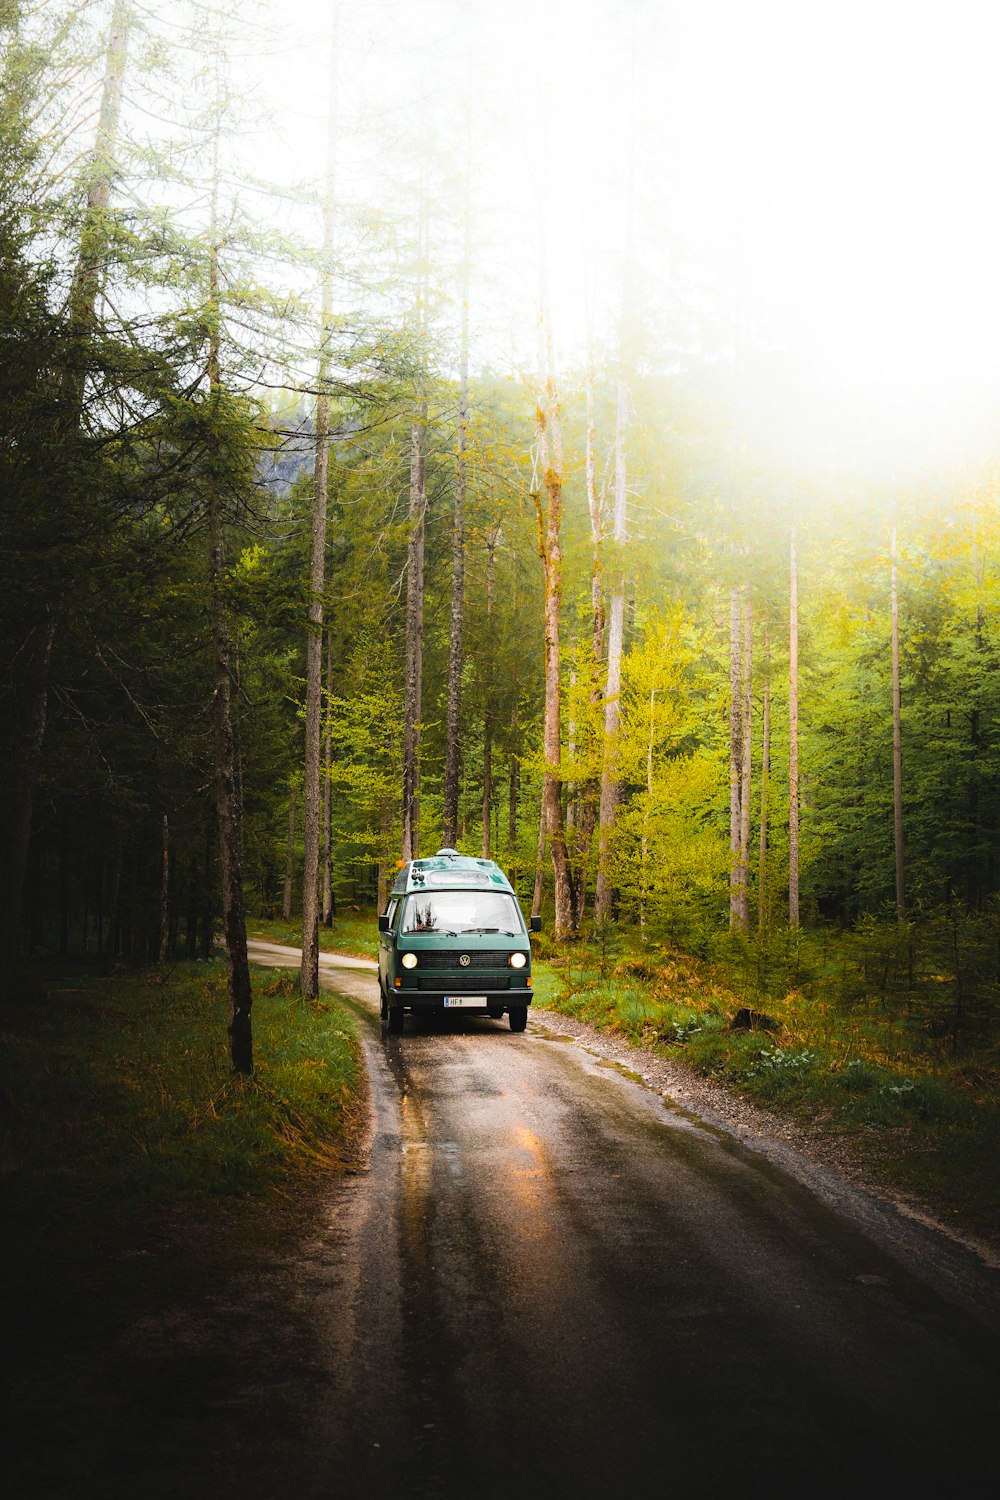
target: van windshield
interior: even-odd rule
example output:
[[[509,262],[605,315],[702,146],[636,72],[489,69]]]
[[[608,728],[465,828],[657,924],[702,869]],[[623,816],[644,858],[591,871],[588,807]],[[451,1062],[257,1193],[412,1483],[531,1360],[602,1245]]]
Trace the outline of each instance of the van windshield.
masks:
[[[463,890],[419,893],[410,895],[406,901],[401,930],[403,934],[430,933],[456,936],[461,934],[494,933],[510,936],[519,935],[525,930],[514,897],[502,892],[490,890]]]

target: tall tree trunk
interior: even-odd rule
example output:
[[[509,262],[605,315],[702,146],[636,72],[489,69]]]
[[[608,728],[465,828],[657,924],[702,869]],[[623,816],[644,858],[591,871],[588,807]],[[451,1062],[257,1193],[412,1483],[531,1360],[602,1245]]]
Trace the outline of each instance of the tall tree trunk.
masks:
[[[390,866],[390,839],[392,827],[392,804],[388,798],[383,798],[379,821],[379,852],[377,876],[377,908],[380,913],[384,911],[390,889],[393,882]]]
[[[770,798],[770,726],[771,704],[770,661],[770,645],[769,632],[765,630],[764,642],[765,662],[764,670],[761,771],[759,855],[758,866],[758,928],[764,931],[768,924],[767,869],[769,808]]]
[[[904,923],[906,916],[902,779],[899,629],[897,558],[897,531],[893,524],[891,547],[891,617],[893,764],[894,842],[897,919]]]
[[[646,924],[646,908],[648,888],[648,832],[652,806],[653,792],[653,762],[656,688],[650,691],[649,714],[649,723],[646,765],[646,800],[643,810],[640,861],[640,928],[644,932]]]
[[[793,521],[790,540],[789,667],[789,925],[796,929],[799,925],[799,796],[798,723],[798,590],[796,528]]]
[[[729,921],[730,929],[740,924],[740,829],[741,807],[740,782],[742,763],[742,739],[741,646],[739,586],[734,584],[730,596],[730,683],[729,706],[730,745],[729,766],[730,792],[730,888]]]
[[[424,532],[426,508],[425,472],[422,450],[422,422],[413,422],[411,429],[409,507],[409,537],[407,561],[406,664],[404,713],[404,742],[402,820],[402,859],[407,860],[417,859],[419,850],[419,745],[421,710],[424,573]]]
[[[338,13],[335,5],[331,33],[330,82],[327,121],[326,179],[324,196],[322,300],[315,425],[315,449],[306,667],[306,704],[303,831],[302,956],[299,985],[304,999],[317,998],[318,990],[320,867],[322,691],[323,625],[327,523],[330,420],[329,382],[332,360],[334,213],[335,167],[336,160]]]
[[[471,168],[467,167],[462,283],[459,396],[452,559],[452,590],[448,673],[447,724],[443,818],[443,842],[446,847],[454,847],[457,841],[460,766],[461,762],[461,695],[463,660],[465,529],[468,412],[469,396],[469,303],[471,215],[469,197]]]
[[[227,603],[223,484],[214,467],[209,473],[207,498],[210,558],[209,574],[213,681],[213,737],[216,783],[216,801],[223,904],[223,925],[228,973],[230,1062],[234,1073],[249,1073],[253,1067],[251,1011],[252,996],[247,949],[246,922],[242,869],[242,825],[236,748],[232,722],[230,644]],[[218,136],[216,132],[214,152],[211,203],[208,318],[209,328],[208,377],[210,402],[216,407],[222,399],[220,356],[221,313],[219,287],[217,194],[219,181]]]
[[[549,373],[543,394],[536,405],[536,439],[545,500],[536,486],[534,497],[538,527],[538,549],[544,565],[544,680],[545,686],[543,739],[545,763],[542,793],[542,823],[548,843],[554,878],[554,935],[558,941],[568,937],[572,923],[570,881],[561,796],[560,653],[560,611],[562,591],[562,544],[561,539],[563,454],[560,411],[551,370],[551,350],[548,354]]]
[[[493,790],[492,763],[493,735],[493,715],[491,698],[493,673],[492,652],[493,629],[492,624],[495,599],[495,568],[496,550],[500,535],[500,526],[494,526],[487,534],[485,543],[487,551],[486,592],[487,613],[486,652],[486,669],[487,691],[484,713],[483,734],[484,749],[483,756],[482,836],[481,846],[483,858],[489,858],[491,853],[491,833]]]
[[[517,754],[512,750],[509,763],[508,800],[508,833],[507,862],[516,869],[520,868],[517,856],[519,813],[519,784],[520,780],[519,761]]]
[[[160,902],[159,962],[164,965],[168,960],[170,949],[170,916],[169,903],[170,881],[170,843],[168,814],[164,813],[162,817],[161,883]]]
[[[330,721],[330,704],[332,699],[334,683],[333,646],[332,637],[328,630],[326,645],[326,712],[323,753],[322,814],[322,890],[321,919],[326,928],[332,926],[333,852],[332,829],[332,729]]]
[[[544,795],[540,803],[538,837],[537,844],[531,914],[540,916],[542,904],[544,883],[544,864],[547,830],[546,825],[547,811]]]
[[[68,313],[72,344],[62,383],[61,406],[55,438],[60,443],[79,428],[85,391],[88,341],[93,337],[100,275],[105,260],[107,211],[114,177],[128,39],[134,20],[127,0],[115,0],[109,24],[95,144],[86,172],[87,203],[70,290]],[[0,996],[8,990],[15,974],[36,783],[46,728],[52,648],[57,624],[57,612],[49,610],[29,626],[22,659],[25,665],[24,688],[16,708],[20,729],[15,741],[14,772],[0,811]]]
[[[601,696],[599,674],[604,655],[605,627],[602,562],[602,547],[604,532],[603,508],[597,487],[596,460],[596,436],[594,416],[594,368],[592,351],[588,359],[586,385],[586,449],[585,474],[592,549],[591,582],[591,663],[592,683],[590,705],[596,722]],[[586,911],[587,881],[595,830],[597,826],[600,789],[600,778],[590,777],[581,788],[577,797],[578,815],[575,833],[575,870],[573,892],[573,931],[580,931]]]
[[[605,738],[599,814],[599,855],[595,896],[595,916],[598,921],[607,921],[611,918],[613,892],[608,870],[609,843],[614,824],[618,798],[616,770],[617,739],[620,717],[620,696],[625,607],[625,578],[620,574],[612,594],[607,644],[608,659],[605,698]],[[627,534],[627,389],[622,369],[618,382],[616,428],[615,498],[613,536],[618,548],[624,547]]]
[[[488,714],[484,722],[484,754],[482,810],[482,834],[481,847],[482,857],[487,859],[491,857],[491,831],[493,791],[491,726]]]
[[[743,615],[743,642],[742,665],[743,682],[742,731],[740,787],[739,875],[739,924],[745,931],[749,930],[749,857],[752,774],[752,610],[751,589],[749,580],[746,585]]]
[[[285,922],[291,919],[293,908],[294,877],[295,867],[295,842],[298,783],[291,781],[289,788],[289,804],[286,849],[285,874],[284,880],[282,914]]]

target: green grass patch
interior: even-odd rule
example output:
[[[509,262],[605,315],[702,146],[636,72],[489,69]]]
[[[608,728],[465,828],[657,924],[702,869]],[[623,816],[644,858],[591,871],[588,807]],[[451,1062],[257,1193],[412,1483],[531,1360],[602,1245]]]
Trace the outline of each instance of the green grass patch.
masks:
[[[351,1014],[326,996],[313,1005],[300,1000],[294,976],[273,970],[254,975],[255,1074],[236,1078],[228,1065],[226,975],[222,965],[194,964],[134,975],[102,977],[55,967],[36,968],[0,1017],[0,1214],[0,1274],[6,1294],[4,1402],[16,1440],[7,1453],[13,1494],[126,1493],[117,1483],[123,1448],[148,1424],[146,1383],[158,1382],[168,1401],[215,1413],[229,1339],[205,1356],[183,1329],[198,1328],[207,1308],[238,1309],[287,1262],[301,1233],[310,1232],[325,1183],[351,1161],[363,1112],[361,1063]],[[142,1492],[155,1497],[177,1493],[170,1450],[143,1460]],[[273,1314],[281,1328],[257,1331],[277,1346],[298,1315],[292,1294]],[[137,1330],[157,1330],[164,1351],[151,1366],[144,1361],[146,1336]],[[308,1358],[308,1328],[297,1335]]]
[[[232,1076],[228,1061],[226,984],[224,966],[194,964],[127,977],[55,976],[38,983],[5,1009],[0,1047],[0,1084],[7,1117],[0,1183],[11,1213],[34,1220],[101,1213],[101,1204],[114,1200],[117,1212],[147,1199],[167,1201],[182,1195],[239,1195],[265,1191],[305,1172],[338,1167],[346,1148],[359,1072],[357,1045],[349,1013],[330,999],[306,1006],[289,975],[271,972],[256,979],[253,1015],[255,1071],[252,1077]]]
[[[321,951],[340,952],[357,957],[378,958],[378,920],[376,911],[353,907],[342,909],[330,928],[320,925],[319,942]],[[302,935],[301,918],[292,920],[252,918],[248,925],[248,936],[271,942],[300,948]]]
[[[926,1008],[905,997],[892,1005],[883,987],[867,997],[843,985],[844,959],[829,936],[775,939],[768,954],[754,954],[747,942],[719,946],[714,958],[703,959],[663,946],[641,945],[623,928],[584,944],[546,945],[546,960],[535,967],[536,994],[540,1003],[671,1057],[779,1111],[790,1113],[812,1129],[859,1135],[874,1166],[894,1182],[922,1193],[942,1212],[959,1217],[972,1231],[1000,1236],[1000,1078],[997,1042],[986,1032],[967,1029],[962,1050],[956,1057],[951,1034],[926,1025]],[[731,1024],[744,1006],[768,1013],[769,1029],[738,1030]]]

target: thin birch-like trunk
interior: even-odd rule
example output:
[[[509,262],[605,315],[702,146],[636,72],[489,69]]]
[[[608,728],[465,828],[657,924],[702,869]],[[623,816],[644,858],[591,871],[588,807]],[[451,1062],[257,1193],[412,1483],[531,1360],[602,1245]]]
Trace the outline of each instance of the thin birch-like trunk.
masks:
[[[799,782],[798,739],[798,593],[796,528],[794,522],[791,529],[790,548],[789,662],[789,925],[794,928],[799,927]]]
[[[508,794],[508,831],[507,862],[517,871],[520,867],[517,856],[518,842],[520,787],[520,770],[519,759],[515,749],[518,717],[515,703],[511,724],[511,749],[509,763]]]
[[[562,543],[561,538],[563,467],[561,420],[551,369],[551,351],[548,353],[549,374],[536,408],[536,441],[545,501],[537,488],[534,495],[538,527],[538,549],[544,565],[544,676],[545,686],[543,743],[545,762],[542,795],[542,845],[547,837],[554,878],[554,936],[563,941],[572,928],[572,909],[569,869],[561,796],[560,651],[560,611],[562,592]],[[536,872],[536,903],[540,903],[540,883]]]
[[[322,300],[315,422],[315,449],[306,661],[306,709],[304,782],[301,994],[309,1000],[318,997],[320,862],[323,631],[327,523],[330,422],[329,385],[332,361],[334,210],[337,110],[338,11],[335,5],[331,35],[330,88],[327,118],[327,148],[323,222]]]
[[[648,832],[653,796],[653,772],[654,722],[656,688],[650,691],[649,722],[646,768],[646,801],[643,811],[641,845],[640,880],[640,927],[644,932],[646,924],[646,906],[648,890]]]
[[[738,585],[733,585],[730,596],[730,692],[729,697],[730,745],[729,768],[730,790],[730,897],[729,924],[731,928],[739,926],[740,916],[739,880],[741,799],[740,794],[740,780],[742,764],[742,720],[740,602]]]
[[[625,608],[625,576],[619,576],[611,602],[607,641],[607,667],[604,728],[605,737],[599,813],[599,852],[595,898],[595,918],[599,921],[608,921],[612,914],[613,891],[608,871],[609,843],[614,824],[618,798],[616,770],[617,739],[620,719],[620,697]],[[625,545],[627,531],[627,390],[623,371],[619,374],[617,398],[615,459],[615,500],[613,524],[613,539],[620,549]]]
[[[468,198],[469,183],[467,174],[463,260],[458,423],[452,556],[452,591],[449,645],[446,752],[445,765],[443,820],[443,839],[445,847],[454,847],[457,841],[460,766],[461,762],[461,696],[463,657],[465,554],[465,522],[469,385],[468,367],[469,359],[470,206]],[[488,830],[483,837],[488,844]]]
[[[227,601],[223,487],[221,477],[212,469],[209,474],[207,501],[210,557],[210,599],[213,681],[213,736],[216,782],[216,802],[223,903],[223,929],[227,959],[229,1007],[228,1029],[231,1067],[235,1073],[252,1073],[253,1065],[251,1012],[252,996],[248,959],[242,865],[242,827],[236,751],[231,704],[232,675]],[[209,325],[208,380],[212,405],[221,402],[220,336],[221,322],[219,286],[217,197],[219,180],[218,137],[216,132],[211,197],[208,320]]]
[[[771,703],[770,660],[770,636],[765,630],[764,643],[765,662],[764,667],[761,771],[760,782],[760,820],[758,878],[758,928],[766,930],[768,913],[767,879],[768,829],[770,794],[770,731]]]
[[[536,916],[541,914],[544,880],[544,863],[546,843],[546,819],[547,813],[544,795],[540,804],[539,823],[535,867],[534,883],[531,910],[531,914]]]
[[[605,641],[605,622],[601,549],[604,530],[603,509],[597,486],[596,461],[596,434],[594,414],[594,366],[592,350],[588,359],[586,383],[586,447],[585,474],[592,549],[591,580],[591,643],[593,684],[590,695],[590,704],[596,722],[601,696],[598,672],[603,661]],[[573,897],[573,913],[574,931],[581,928],[586,911],[587,878],[598,814],[600,780],[596,776],[588,779],[578,794],[578,824],[575,841],[577,864]]]
[[[332,926],[333,915],[332,804],[332,728],[329,715],[334,683],[333,641],[328,631],[326,646],[326,716],[324,729],[322,799],[322,887],[321,920],[326,928]]]
[[[405,677],[402,818],[402,859],[407,860],[417,859],[419,848],[419,743],[421,708],[424,570],[424,531],[426,498],[422,444],[422,423],[416,422],[411,425],[409,505],[409,537],[407,559],[406,668]]]
[[[739,923],[744,930],[749,930],[749,857],[752,773],[752,602],[749,581],[746,586],[743,616],[743,645],[742,662],[743,688],[740,793],[739,869]]]
[[[493,716],[488,696],[484,717],[483,733],[484,737],[483,763],[482,826],[481,850],[483,858],[489,858],[491,853],[491,833],[493,794],[492,754]],[[487,682],[492,681],[492,622],[495,598],[495,554],[500,532],[497,526],[487,536]]]
[[[906,918],[901,740],[901,711],[897,548],[897,531],[893,524],[891,546],[891,615],[893,766],[894,845],[897,919],[902,923]]]

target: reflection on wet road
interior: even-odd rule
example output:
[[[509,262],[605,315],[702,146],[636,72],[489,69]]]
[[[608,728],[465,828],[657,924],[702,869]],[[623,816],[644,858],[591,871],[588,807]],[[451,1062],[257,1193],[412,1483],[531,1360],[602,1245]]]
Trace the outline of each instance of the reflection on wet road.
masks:
[[[1000,1386],[997,1339],[969,1313],[952,1305],[795,1181],[725,1138],[665,1109],[657,1096],[533,1026],[522,1037],[487,1019],[407,1020],[403,1037],[380,1040],[371,978],[340,973],[324,981],[356,999],[371,1076],[374,1120],[369,1169],[334,1195],[326,1243],[327,1292],[313,1316],[328,1382],[325,1416],[308,1438],[315,1447],[314,1492],[355,1496],[784,1496],[952,1492],[969,1495],[994,1469],[991,1450]]]

